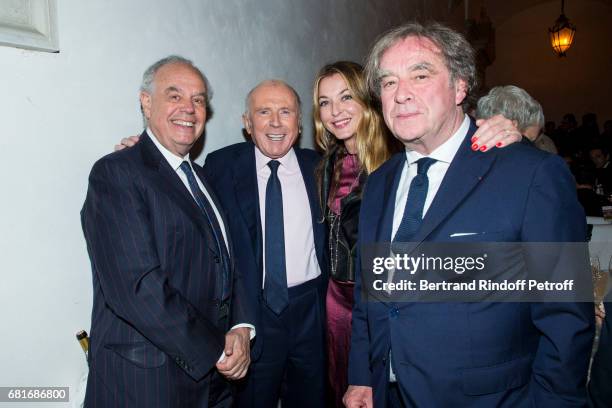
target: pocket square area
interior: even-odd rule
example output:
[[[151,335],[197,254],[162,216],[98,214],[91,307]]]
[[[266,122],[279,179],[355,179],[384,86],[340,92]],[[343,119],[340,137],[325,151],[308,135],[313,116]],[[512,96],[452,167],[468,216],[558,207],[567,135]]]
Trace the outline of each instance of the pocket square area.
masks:
[[[459,233],[454,233],[450,235],[451,239],[453,237],[470,236],[473,235],[477,235],[480,233],[474,232],[457,232]]]

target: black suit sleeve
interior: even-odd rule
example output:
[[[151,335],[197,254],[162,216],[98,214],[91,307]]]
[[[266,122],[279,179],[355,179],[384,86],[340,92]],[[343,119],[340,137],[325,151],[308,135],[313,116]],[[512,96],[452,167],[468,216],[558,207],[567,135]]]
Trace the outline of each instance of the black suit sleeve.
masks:
[[[105,302],[113,312],[177,362],[189,376],[197,380],[205,376],[215,364],[223,350],[224,334],[211,322],[190,304],[183,295],[170,285],[168,276],[177,271],[163,270],[156,249],[155,236],[151,226],[150,218],[164,215],[151,213],[144,196],[144,187],[139,173],[126,162],[103,159],[94,166],[90,175],[87,197],[81,214],[83,228],[93,268],[101,287]]]

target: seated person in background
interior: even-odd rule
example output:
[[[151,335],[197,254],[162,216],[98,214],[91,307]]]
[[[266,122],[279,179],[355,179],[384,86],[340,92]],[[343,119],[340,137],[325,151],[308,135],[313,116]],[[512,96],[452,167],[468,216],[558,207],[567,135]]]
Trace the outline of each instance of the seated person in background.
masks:
[[[601,195],[608,194],[612,194],[612,166],[610,166],[610,157],[609,152],[603,145],[593,145],[589,151],[589,156],[595,168],[595,182],[596,192]]]
[[[485,119],[500,114],[513,121],[513,122],[518,129],[535,147],[553,154],[557,154],[557,150],[554,143],[551,138],[540,131],[544,125],[544,117],[541,105],[523,89],[512,85],[500,86],[492,88],[488,94],[480,98],[478,102],[476,116],[479,119]]]
[[[582,166],[577,168],[574,174],[576,182],[577,193],[579,202],[583,207],[587,216],[591,216],[602,217],[602,206],[607,205],[607,200],[603,197],[597,194],[594,189],[595,183],[595,176],[592,170],[586,167]]]

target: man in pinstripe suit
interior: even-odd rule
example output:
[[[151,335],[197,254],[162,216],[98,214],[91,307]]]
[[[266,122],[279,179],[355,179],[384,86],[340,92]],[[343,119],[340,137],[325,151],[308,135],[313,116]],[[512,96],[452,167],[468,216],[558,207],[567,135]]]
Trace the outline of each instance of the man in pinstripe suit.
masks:
[[[140,99],[147,126],[137,146],[108,155],[97,162],[91,171],[87,196],[81,215],[83,228],[92,265],[94,294],[89,361],[90,370],[85,403],[87,407],[226,407],[232,403],[226,379],[240,379],[246,374],[250,360],[249,340],[255,335],[251,306],[239,276],[233,270],[231,242],[225,228],[227,222],[199,167],[189,160],[189,150],[203,133],[210,90],[206,78],[191,62],[180,57],[172,56],[156,62],[144,73]]]
[[[258,333],[252,345],[251,356],[253,363],[245,379],[236,383],[235,406],[242,408],[277,407],[279,398],[283,406],[296,407],[324,407],[325,395],[324,303],[327,278],[325,246],[326,233],[317,197],[314,169],[320,158],[316,152],[295,146],[301,126],[301,104],[298,92],[284,81],[272,79],[262,81],[247,94],[243,121],[246,132],[252,136],[252,141],[232,145],[208,154],[203,172],[227,214],[231,214],[227,226],[238,251],[235,258],[236,268],[241,271],[249,296],[253,296],[255,319]],[[269,224],[280,223],[284,232],[283,250],[266,251],[266,213],[268,184],[271,178],[270,161],[279,161],[278,174],[282,195],[282,211],[272,209],[269,214],[280,213],[288,216]],[[284,259],[286,276],[287,306],[278,313],[273,311],[265,294],[267,269],[266,262]],[[120,150],[136,145],[143,137],[133,136],[121,140],[115,149]],[[278,287],[268,293],[283,293]]]

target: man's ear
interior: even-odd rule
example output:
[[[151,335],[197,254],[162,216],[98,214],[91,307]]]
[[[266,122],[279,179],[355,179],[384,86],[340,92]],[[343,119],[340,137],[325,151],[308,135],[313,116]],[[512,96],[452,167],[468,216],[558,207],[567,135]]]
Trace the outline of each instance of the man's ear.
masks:
[[[242,116],[242,120],[243,122],[244,128],[249,135],[252,135],[252,124],[249,117],[248,118],[248,113],[244,113]]]
[[[460,105],[464,100],[467,96],[467,84],[465,80],[461,79],[457,79],[455,82],[455,95],[456,93],[455,99],[456,105]]]
[[[141,92],[140,95],[140,102],[142,111],[144,116],[147,120],[150,118],[151,114],[151,95],[146,92]]]

